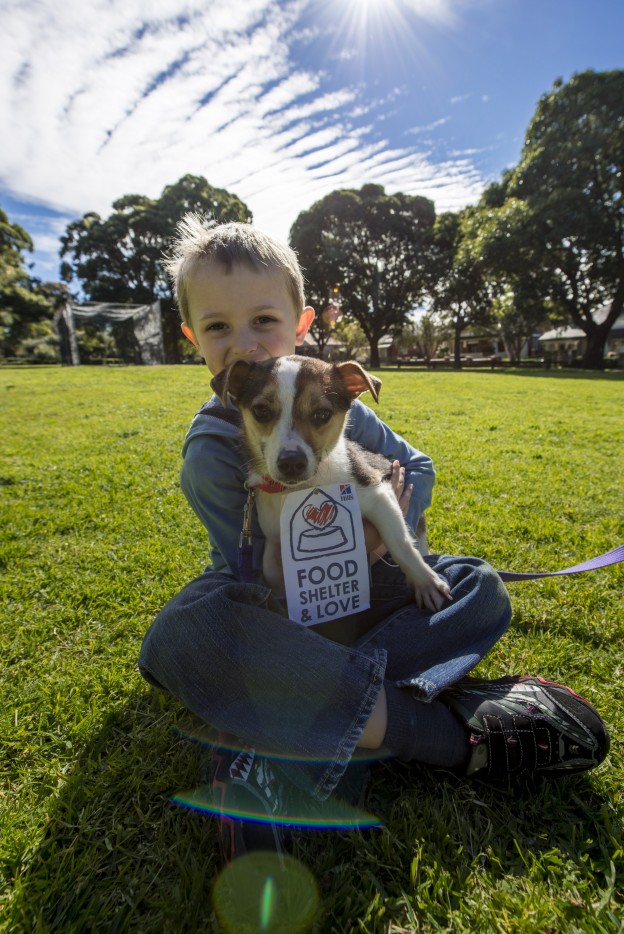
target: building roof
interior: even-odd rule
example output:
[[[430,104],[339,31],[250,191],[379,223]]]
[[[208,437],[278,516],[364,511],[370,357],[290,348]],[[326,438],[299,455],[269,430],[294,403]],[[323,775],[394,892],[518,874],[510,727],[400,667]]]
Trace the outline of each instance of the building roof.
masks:
[[[326,342],[324,346],[335,347],[340,347],[344,346],[344,342],[334,337],[330,336]],[[309,331],[305,336],[303,340],[304,344],[316,347],[319,344]]]
[[[561,327],[548,331],[541,335],[538,339],[540,342],[557,340],[578,339],[586,338],[585,332],[578,328],[572,327]]]
[[[539,341],[570,340],[576,340],[586,338],[585,332],[579,328],[569,326],[556,328],[546,332],[539,337]],[[611,338],[624,336],[624,315],[620,315],[613,324],[609,332]],[[593,316],[595,321],[600,324],[606,319],[611,307],[611,303],[607,303],[596,310]]]

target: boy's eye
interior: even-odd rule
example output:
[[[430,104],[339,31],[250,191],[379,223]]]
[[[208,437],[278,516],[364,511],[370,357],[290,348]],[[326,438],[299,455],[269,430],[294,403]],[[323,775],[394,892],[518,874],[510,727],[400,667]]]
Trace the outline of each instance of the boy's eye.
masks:
[[[275,317],[268,315],[262,315],[257,318],[256,321],[257,324],[262,325],[271,324],[275,322]]]
[[[271,419],[272,415],[270,408],[264,404],[256,404],[251,407],[252,414],[256,420],[261,423],[266,423]]]
[[[312,414],[311,419],[312,423],[316,426],[321,426],[326,424],[330,419],[332,414],[331,410],[325,409],[316,409]]]
[[[220,330],[226,327],[226,325],[220,322],[216,322],[208,325],[205,329],[206,332]]]

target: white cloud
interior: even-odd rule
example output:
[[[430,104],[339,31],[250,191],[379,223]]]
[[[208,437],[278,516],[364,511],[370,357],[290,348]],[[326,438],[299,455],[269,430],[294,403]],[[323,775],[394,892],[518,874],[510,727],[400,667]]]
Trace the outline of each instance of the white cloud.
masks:
[[[318,31],[300,25],[300,15],[314,0],[138,0],[11,0],[4,4],[0,49],[0,123],[7,129],[0,152],[0,183],[17,197],[54,206],[62,217],[40,232],[36,246],[44,253],[70,218],[91,210],[107,213],[113,200],[125,193],[138,192],[153,196],[186,173],[203,174],[211,184],[232,190],[250,205],[257,223],[284,239],[297,214],[336,187],[356,187],[373,180],[396,190],[434,192],[441,208],[476,198],[480,178],[465,157],[438,167],[412,147],[396,148],[381,137],[381,126],[388,122],[389,106],[405,95],[405,87],[390,88],[373,98],[363,84],[337,86],[319,66],[293,60],[293,41],[306,45],[318,39]],[[444,23],[451,22],[463,0],[393,0],[418,16]],[[418,134],[444,125],[451,118],[443,117],[429,125],[412,127],[408,132]]]
[[[431,131],[447,124],[452,119],[448,116],[445,116],[434,121],[426,125],[412,127],[406,131],[406,133],[418,135],[419,134]]]
[[[404,0],[405,6],[409,8],[418,16],[429,21],[440,22],[447,24],[453,24],[455,17],[457,3],[452,0]]]

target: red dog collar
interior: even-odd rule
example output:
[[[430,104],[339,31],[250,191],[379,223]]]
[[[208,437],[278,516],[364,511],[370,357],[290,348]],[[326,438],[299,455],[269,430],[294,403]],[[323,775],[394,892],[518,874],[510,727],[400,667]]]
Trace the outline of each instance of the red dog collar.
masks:
[[[284,485],[267,477],[264,477],[262,483],[254,484],[252,488],[268,493],[281,493],[288,489]]]

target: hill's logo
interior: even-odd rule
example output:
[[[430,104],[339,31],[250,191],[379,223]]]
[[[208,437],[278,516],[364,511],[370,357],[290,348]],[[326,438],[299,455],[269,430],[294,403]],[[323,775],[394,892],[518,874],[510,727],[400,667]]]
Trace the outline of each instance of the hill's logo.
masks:
[[[353,500],[354,498],[351,486],[349,483],[340,483],[339,486],[340,496],[340,500],[343,501]]]

